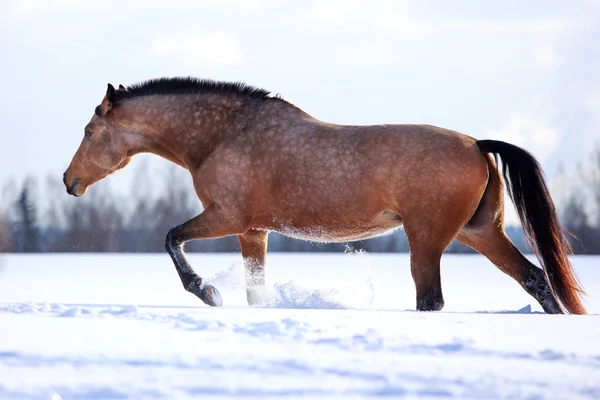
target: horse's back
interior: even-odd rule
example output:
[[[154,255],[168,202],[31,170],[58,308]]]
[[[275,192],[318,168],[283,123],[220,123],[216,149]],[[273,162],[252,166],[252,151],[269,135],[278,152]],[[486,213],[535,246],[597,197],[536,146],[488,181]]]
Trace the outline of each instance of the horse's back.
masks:
[[[315,226],[328,227],[339,232],[322,232],[330,240],[333,233],[340,238],[349,237],[356,233],[355,227],[379,233],[397,226],[405,213],[420,208],[427,203],[434,207],[433,203],[468,202],[470,207],[478,202],[487,180],[487,164],[478,150],[474,139],[456,132],[428,125],[395,125],[345,126],[325,124],[297,135],[282,136],[280,140],[273,136],[273,140],[259,145],[252,173],[256,186],[254,198],[260,198],[262,220],[281,221],[290,235]]]

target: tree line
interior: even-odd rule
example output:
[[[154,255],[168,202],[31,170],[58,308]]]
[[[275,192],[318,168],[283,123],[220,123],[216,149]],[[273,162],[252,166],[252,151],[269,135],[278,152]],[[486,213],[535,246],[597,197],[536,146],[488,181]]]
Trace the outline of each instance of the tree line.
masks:
[[[10,182],[3,187],[0,205],[0,252],[164,252],[164,237],[170,228],[188,220],[202,211],[201,205],[194,192],[191,178],[186,171],[170,164],[156,173],[149,171],[148,163],[141,162],[134,171],[132,183],[125,192],[113,189],[109,178],[98,182],[83,197],[76,199],[66,194],[60,177],[48,175],[43,183],[31,176],[20,182]],[[563,171],[561,175],[570,186],[559,186],[552,195],[560,200],[558,209],[562,224],[572,234],[568,236],[575,253],[600,254],[600,149],[594,151],[588,166],[578,168],[574,174],[580,178],[578,186],[573,186],[571,177]],[[341,252],[349,249],[373,252],[409,252],[408,243],[404,231],[400,229],[389,235],[362,241],[347,243],[317,243],[289,238],[273,232],[269,236],[269,252]],[[192,252],[227,252],[240,251],[236,236],[222,238],[192,241],[186,245],[186,250]],[[520,226],[508,226],[505,231],[519,249],[526,253],[532,252]],[[453,253],[473,253],[472,249],[455,241],[445,251]],[[513,206],[507,197],[507,207]]]

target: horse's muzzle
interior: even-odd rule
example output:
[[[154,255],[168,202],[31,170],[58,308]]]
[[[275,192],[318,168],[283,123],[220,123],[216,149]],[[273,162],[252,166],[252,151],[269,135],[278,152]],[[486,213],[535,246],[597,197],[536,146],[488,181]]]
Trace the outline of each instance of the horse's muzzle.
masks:
[[[78,178],[76,178],[71,186],[70,186],[65,182],[66,189],[67,193],[76,197],[79,197],[79,194],[77,193],[77,189],[80,183],[80,179]]]

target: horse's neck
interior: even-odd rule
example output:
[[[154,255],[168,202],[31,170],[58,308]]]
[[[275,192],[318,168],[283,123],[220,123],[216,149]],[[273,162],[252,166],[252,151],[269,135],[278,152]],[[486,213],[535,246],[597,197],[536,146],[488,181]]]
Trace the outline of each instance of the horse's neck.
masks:
[[[202,98],[169,96],[151,96],[130,102],[127,111],[127,118],[135,131],[139,132],[140,152],[151,153],[158,155],[180,166],[190,169],[199,166],[209,153],[222,138],[223,134],[235,134],[235,130],[242,128],[234,125],[243,123],[236,117],[227,117],[232,115],[237,116],[236,109],[241,104],[224,101],[210,101]]]
[[[135,122],[144,142],[144,151],[156,154],[185,168],[192,169],[199,167],[220,141],[242,134],[250,135],[252,131],[263,132],[271,126],[280,126],[286,120],[288,126],[295,120],[304,120],[312,118],[298,108],[286,102],[277,100],[252,100],[246,103],[232,99],[213,97],[213,99],[188,97],[184,99],[168,96],[162,97],[149,97],[144,104],[141,100],[131,111],[131,120]]]

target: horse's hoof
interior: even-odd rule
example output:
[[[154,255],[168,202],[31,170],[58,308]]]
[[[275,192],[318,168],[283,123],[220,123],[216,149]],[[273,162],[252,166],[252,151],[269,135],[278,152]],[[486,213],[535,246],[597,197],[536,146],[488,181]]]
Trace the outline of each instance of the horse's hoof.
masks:
[[[200,298],[206,305],[218,307],[222,306],[222,298],[218,290],[214,286],[210,285],[205,285],[200,292]]]

